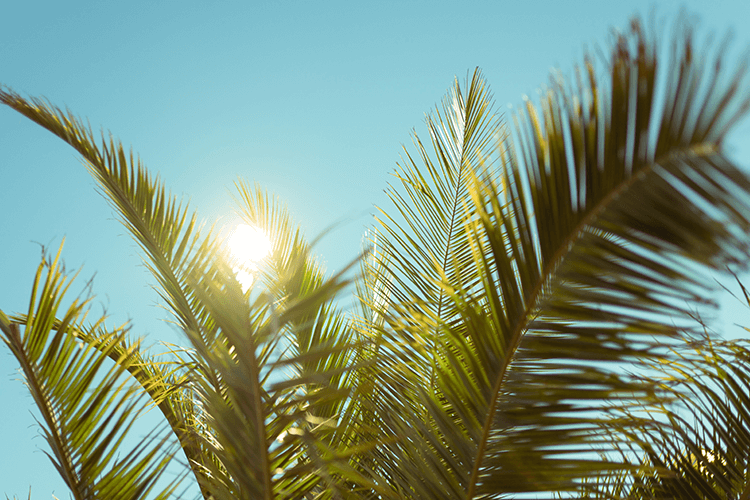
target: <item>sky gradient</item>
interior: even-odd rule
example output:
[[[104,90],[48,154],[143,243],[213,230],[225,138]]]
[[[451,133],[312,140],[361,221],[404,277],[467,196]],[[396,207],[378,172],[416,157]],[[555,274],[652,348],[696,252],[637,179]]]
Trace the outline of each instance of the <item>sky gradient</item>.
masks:
[[[461,80],[477,66],[481,67],[497,101],[496,111],[507,113],[548,81],[551,67],[570,75],[587,48],[608,47],[613,27],[626,28],[633,13],[650,16],[652,1],[592,1],[339,2],[335,1],[179,2],[43,2],[31,1],[5,4],[0,12],[0,83],[24,95],[44,97],[88,120],[95,130],[106,129],[136,151],[152,173],[158,173],[173,193],[189,201],[202,220],[233,226],[231,193],[238,177],[258,183],[285,200],[310,239],[330,229],[315,248],[332,272],[357,258],[363,236],[378,206],[389,207],[385,191],[404,145],[410,148],[413,128],[424,138],[424,116],[438,103],[457,76]],[[131,319],[134,331],[152,341],[181,339],[168,324],[136,248],[70,146],[6,107],[0,110],[0,307],[6,313],[25,312],[42,245],[55,249],[65,237],[64,257],[69,269],[83,267],[77,290],[94,274],[95,314],[105,309],[117,325]],[[31,399],[18,379],[16,363],[5,346],[0,348],[0,494],[25,498],[31,485],[33,499],[68,498],[67,489],[42,451],[45,445],[34,423]],[[655,11],[663,37],[683,6],[698,23],[700,34],[735,32],[730,63],[750,44],[750,1],[685,2],[660,1]],[[735,129],[728,146],[741,165],[750,166],[750,127],[746,120]]]

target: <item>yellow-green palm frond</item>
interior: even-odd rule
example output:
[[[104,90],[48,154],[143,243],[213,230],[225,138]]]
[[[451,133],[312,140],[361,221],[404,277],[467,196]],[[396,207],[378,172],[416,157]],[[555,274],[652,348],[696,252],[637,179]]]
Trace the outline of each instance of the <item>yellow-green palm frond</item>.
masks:
[[[614,486],[627,499],[705,498],[709,499],[750,498],[750,477],[747,472],[750,461],[750,399],[750,347],[746,340],[729,341],[712,339],[707,335],[691,337],[673,348],[674,358],[673,362],[653,364],[647,376],[673,397],[671,404],[658,403],[643,406],[621,415],[619,421],[637,421],[641,425],[628,428],[631,435],[631,447],[626,457],[636,468],[629,473],[621,475],[603,490],[612,496]],[[618,432],[618,423],[613,424],[613,432]]]
[[[418,137],[414,137],[419,163],[408,152],[394,175],[401,183],[396,187],[391,186],[388,193],[395,209],[392,216],[381,209],[380,226],[376,232],[382,251],[373,255],[378,259],[375,263],[388,278],[378,282],[394,307],[408,304],[412,310],[407,313],[422,315],[431,320],[446,322],[456,317],[455,305],[440,283],[460,280],[469,287],[479,283],[480,278],[472,261],[470,234],[463,229],[466,204],[470,199],[470,180],[477,175],[489,174],[497,168],[495,149],[503,138],[504,128],[492,108],[492,97],[478,69],[462,89],[457,79],[439,109],[426,119],[433,149],[432,155]]]
[[[624,497],[632,500],[677,498],[750,499],[750,397],[750,345],[746,339],[726,340],[714,336],[698,315],[696,322],[706,330],[701,335],[690,335],[671,349],[674,355],[672,361],[652,363],[649,371],[643,374],[673,398],[670,405],[660,400],[620,415],[623,420],[639,419],[640,426],[628,429],[631,434],[631,447],[625,455],[628,461],[638,467],[628,473],[617,476],[602,490],[611,496],[615,489]],[[746,287],[735,276],[749,307],[750,301]]]
[[[179,486],[179,479],[166,483],[159,482],[172,458],[179,449],[166,428],[154,430],[131,447],[123,440],[129,436],[136,420],[150,408],[152,401],[140,385],[132,382],[127,372],[141,369],[132,363],[139,344],[125,342],[126,329],[106,329],[102,319],[89,326],[85,325],[87,300],[77,300],[58,318],[61,302],[72,281],[64,275],[58,253],[54,260],[40,264],[34,283],[30,305],[23,328],[0,312],[0,336],[19,362],[27,385],[41,416],[39,423],[49,447],[47,453],[75,499],[119,499],[170,498]],[[97,346],[81,341],[76,332],[87,331],[97,338]],[[116,358],[114,364],[109,357]]]
[[[106,331],[86,325],[64,325],[57,318],[52,327],[53,331],[64,330],[66,334],[74,337],[79,341],[103,353],[112,361],[121,365],[151,398],[151,404],[156,405],[178,438],[187,462],[200,453],[194,438],[195,429],[201,424],[195,421],[196,413],[189,383],[189,376],[191,369],[189,361],[168,356],[174,352],[151,355],[148,350],[142,349],[140,341],[135,343],[129,340],[127,336],[114,336]],[[9,321],[23,327],[28,323],[28,315],[12,315]],[[118,329],[124,331],[128,328],[123,326]]]
[[[208,346],[199,332],[186,331],[195,350],[218,375],[225,384],[225,392],[219,393],[203,379],[196,379],[196,388],[212,432],[205,436],[205,444],[220,461],[223,468],[211,467],[204,471],[215,498],[304,498],[307,494],[325,495],[340,489],[341,478],[358,478],[357,472],[347,466],[349,452],[340,439],[335,439],[340,425],[339,412],[350,391],[339,381],[352,368],[346,363],[331,362],[351,346],[326,343],[315,345],[300,343],[311,333],[308,321],[313,311],[325,315],[325,306],[347,283],[338,276],[324,281],[303,296],[279,304],[270,290],[246,295],[235,282],[223,284],[197,275],[193,286],[215,319],[221,341]],[[291,289],[298,280],[294,271],[304,264],[294,262],[289,271],[290,283],[280,282],[279,289]],[[313,329],[331,333],[330,324],[324,323]],[[307,333],[296,334],[298,328]]]
[[[444,151],[464,151],[464,144],[481,144],[484,148],[464,180],[459,245],[448,254],[443,272],[429,254],[430,242],[444,239],[449,232],[436,205],[453,206],[444,199],[427,195],[422,177],[412,176],[395,204],[406,223],[384,222],[390,242],[388,260],[394,268],[389,325],[379,331],[384,353],[373,373],[379,396],[373,396],[384,434],[399,438],[378,450],[378,472],[388,479],[396,494],[419,498],[490,498],[506,494],[580,490],[582,478],[594,477],[626,465],[616,458],[617,448],[602,430],[616,408],[651,400],[661,393],[653,382],[628,375],[624,367],[638,360],[672,356],[663,348],[676,340],[692,303],[707,302],[705,269],[744,264],[748,248],[750,181],[722,152],[721,144],[729,127],[749,108],[750,98],[742,91],[744,68],[727,79],[709,53],[697,58],[691,31],[681,32],[668,62],[658,62],[658,48],[635,20],[629,34],[618,37],[604,78],[599,78],[590,59],[573,90],[556,75],[537,109],[530,101],[515,118],[509,140],[500,125],[477,126],[475,142],[460,134],[431,134],[439,159]],[[490,107],[470,96],[484,94],[484,84],[477,75],[464,91],[451,91],[441,115],[445,130],[457,130]],[[447,168],[430,177],[454,178]],[[502,137],[498,148],[482,138]],[[424,159],[426,172],[435,172],[430,159]],[[419,259],[421,268],[400,264]],[[659,109],[655,103],[660,92],[665,104]],[[431,218],[431,223],[411,224],[420,218]],[[670,68],[657,76],[658,63]],[[486,165],[500,165],[499,174]]]
[[[388,192],[396,210],[390,215],[382,210],[380,226],[372,232],[371,253],[362,265],[363,286],[358,293],[365,309],[358,328],[371,345],[363,354],[367,363],[360,385],[372,391],[361,400],[362,416],[373,421],[361,423],[366,432],[382,432],[392,445],[363,460],[363,466],[371,468],[382,483],[390,483],[400,495],[427,497],[457,493],[455,480],[431,469],[445,459],[442,449],[453,447],[438,429],[440,425],[425,404],[425,398],[441,399],[443,390],[438,381],[440,332],[447,324],[458,330],[464,329],[456,303],[443,283],[462,281],[470,288],[481,283],[481,270],[472,263],[471,235],[464,228],[472,177],[497,170],[495,149],[505,130],[492,108],[491,96],[481,75],[477,70],[463,88],[457,80],[442,105],[427,121],[433,153],[415,136],[416,156],[407,153],[396,174],[401,186],[390,188]],[[408,437],[410,433],[433,432],[439,437],[423,444],[429,451],[416,449],[418,441]],[[432,452],[443,455],[439,458],[423,456]]]
[[[542,100],[541,114],[529,103],[524,114],[517,119],[517,147],[509,151],[500,189],[493,183],[479,183],[474,199],[482,214],[481,235],[487,235],[493,249],[490,259],[498,273],[486,284],[501,291],[490,301],[461,299],[475,323],[472,331],[501,333],[495,356],[505,360],[492,377],[491,414],[484,420],[480,450],[487,454],[472,475],[477,492],[513,488],[519,491],[563,487],[567,468],[571,471],[569,488],[577,488],[575,474],[600,473],[580,455],[589,445],[604,446],[595,426],[612,418],[606,412],[595,418],[591,413],[653,398],[653,384],[622,373],[621,364],[671,356],[662,348],[678,335],[678,327],[689,326],[690,309],[710,294],[705,269],[721,270],[728,265],[745,265],[750,225],[749,180],[724,154],[720,145],[730,125],[749,108],[750,96],[740,91],[747,75],[742,70],[729,78],[715,70],[709,53],[697,58],[692,33],[686,28],[673,48],[662,82],[657,73],[658,49],[635,20],[628,35],[619,36],[610,61],[606,87],[597,83],[592,62],[586,61],[587,80],[573,93],[557,78]],[[658,92],[664,91],[663,114],[654,108]],[[526,481],[513,471],[531,464],[542,467],[525,471]]]
[[[343,277],[347,269],[327,279],[324,268],[311,253],[311,246],[291,218],[284,204],[257,186],[252,187],[241,181],[237,183],[239,214],[247,224],[260,228],[269,235],[274,248],[258,270],[258,285],[241,300],[232,286],[218,288],[213,284],[205,284],[204,294],[216,317],[228,320],[219,322],[220,334],[228,343],[208,350],[203,346],[196,348],[216,364],[228,386],[228,399],[224,403],[209,388],[201,387],[201,393],[212,417],[218,416],[214,424],[215,436],[223,451],[215,451],[227,464],[227,475],[211,471],[227,497],[263,496],[271,491],[280,498],[299,498],[306,494],[321,498],[335,498],[362,484],[369,484],[355,465],[349,465],[350,457],[368,446],[357,433],[360,429],[354,416],[358,407],[355,395],[359,344],[355,341],[349,318],[341,311],[335,301],[336,295],[348,283]],[[264,465],[248,476],[243,466],[249,460],[260,460]],[[228,321],[232,313],[248,319],[244,326]],[[253,405],[232,403],[238,397],[255,398]],[[238,342],[246,347],[245,356],[236,355]],[[199,343],[200,335],[191,335],[192,343]],[[244,429],[241,438],[231,429]],[[229,427],[220,422],[224,418],[233,423]],[[242,385],[251,379],[256,388]],[[239,378],[228,373],[243,373]]]
[[[103,136],[99,144],[90,128],[74,116],[40,99],[26,99],[9,89],[0,89],[0,101],[44,127],[68,143],[81,154],[90,171],[113,207],[119,214],[122,222],[145,253],[144,262],[158,283],[156,290],[165,301],[181,328],[204,332],[208,342],[216,341],[211,337],[215,332],[211,318],[188,284],[187,277],[189,273],[198,272],[206,276],[216,276],[217,270],[210,267],[214,255],[221,252],[220,241],[210,232],[205,236],[200,234],[196,215],[184,204],[168,192],[158,177],[154,177],[132,153],[127,153],[120,142]],[[198,417],[190,412],[190,402],[174,391],[173,396],[182,399],[173,403],[182,408],[181,423],[176,420],[176,412],[169,420],[180,439],[189,440],[184,431],[185,427],[194,429]],[[197,466],[213,459],[203,451],[191,445],[186,440],[184,448],[189,464]],[[196,371],[216,384],[222,384],[204,365]],[[185,365],[201,365],[202,359],[192,358]]]
[[[197,324],[211,321],[204,315],[185,282],[187,273],[201,269],[206,275],[213,272],[204,266],[218,250],[218,241],[210,233],[205,237],[200,235],[196,215],[191,212],[188,206],[169,193],[160,179],[152,175],[132,152],[127,153],[121,143],[113,138],[103,136],[98,142],[93,131],[70,112],[65,112],[41,99],[33,98],[27,99],[8,89],[0,89],[0,101],[55,134],[74,148],[83,158],[92,175],[101,187],[105,196],[119,214],[122,222],[145,252],[145,264],[154,275],[159,285],[157,290],[170,307],[181,327],[195,329]]]
[[[272,242],[273,249],[261,269],[259,278],[266,292],[275,298],[275,314],[282,314],[288,307],[302,312],[300,304],[314,304],[308,298],[317,296],[328,286],[323,267],[312,254],[310,245],[306,240],[300,227],[293,223],[285,205],[257,185],[252,188],[241,180],[237,182],[239,212],[244,222],[267,231]],[[350,381],[354,347],[354,338],[349,319],[334,301],[334,295],[305,310],[305,314],[297,315],[287,323],[288,336],[285,342],[288,356],[299,361],[288,368],[295,373],[295,377],[314,379],[318,373],[333,377],[325,383],[338,387],[342,391],[346,391]],[[338,399],[325,406],[316,406],[315,411],[316,416],[323,419],[336,418],[342,410],[344,400]],[[307,388],[315,387],[313,381]]]
[[[653,388],[611,366],[669,354],[659,350],[677,335],[678,318],[689,318],[689,308],[707,295],[706,280],[700,266],[721,270],[726,264],[744,265],[750,221],[747,199],[750,183],[720,150],[727,126],[748,109],[748,95],[737,92],[745,76],[742,72],[727,80],[708,71],[710,62],[696,59],[691,32],[682,33],[667,65],[680,71],[666,71],[663,83],[657,79],[657,49],[635,21],[630,36],[619,36],[610,61],[607,90],[597,83],[591,61],[585,65],[589,80],[572,93],[557,79],[543,100],[541,114],[529,102],[525,115],[517,119],[518,146],[509,152],[501,190],[491,183],[479,184],[475,200],[483,212],[481,234],[487,234],[493,248],[491,259],[498,274],[486,284],[502,290],[492,302],[478,304],[489,316],[470,316],[502,335],[496,354],[507,361],[492,378],[494,414],[483,422],[486,459],[474,468],[477,491],[511,488],[546,489],[553,478],[561,488],[559,472],[579,460],[589,442],[601,442],[592,413],[608,406],[628,405],[632,399],[650,400]],[[520,481],[513,471],[531,464],[541,464],[540,472],[525,471],[528,481]],[[653,105],[660,88],[664,90],[664,114],[658,114]],[[584,462],[576,473],[595,473],[597,467]],[[701,86],[701,76],[712,82]],[[552,435],[560,444],[547,442]],[[570,488],[577,487],[571,474]],[[611,416],[600,414],[603,423]]]

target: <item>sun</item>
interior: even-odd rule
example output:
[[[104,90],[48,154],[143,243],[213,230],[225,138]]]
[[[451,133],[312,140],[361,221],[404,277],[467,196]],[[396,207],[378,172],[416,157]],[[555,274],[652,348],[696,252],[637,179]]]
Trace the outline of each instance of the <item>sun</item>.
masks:
[[[271,249],[271,243],[269,238],[261,229],[244,224],[240,224],[235,229],[230,236],[228,242],[229,248],[233,256],[242,264],[258,262],[268,255]]]
[[[234,269],[238,280],[242,286],[244,292],[248,290],[254,279],[253,273],[258,269],[257,264],[271,252],[272,244],[266,233],[259,228],[240,223],[231,234],[227,242],[228,247],[237,264]]]

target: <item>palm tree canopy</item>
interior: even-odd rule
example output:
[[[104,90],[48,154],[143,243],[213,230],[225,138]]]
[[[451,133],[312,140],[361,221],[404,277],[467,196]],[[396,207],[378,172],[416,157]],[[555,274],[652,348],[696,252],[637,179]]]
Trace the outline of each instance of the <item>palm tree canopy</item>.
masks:
[[[10,317],[0,312],[0,335],[18,360],[44,420],[40,422],[52,459],[76,498],[145,498],[177,450],[205,499],[320,498],[469,499],[531,494],[541,497],[570,493],[655,499],[677,494],[721,498],[749,495],[746,390],[750,376],[743,363],[728,371],[722,366],[748,356],[744,347],[699,338],[694,306],[711,306],[708,272],[746,267],[750,226],[750,180],[724,153],[722,140],[750,105],[745,66],[725,75],[720,52],[696,49],[692,29],[682,26],[665,61],[655,38],[635,19],[627,33],[619,35],[602,69],[588,57],[570,82],[555,73],[537,105],[529,101],[508,120],[494,112],[492,97],[480,71],[455,84],[428,120],[429,144],[415,137],[415,153],[406,151],[389,192],[393,207],[381,211],[355,281],[357,313],[343,312],[335,299],[352,281],[345,272],[328,277],[282,203],[259,187],[237,182],[239,215],[270,233],[275,246],[253,289],[243,291],[216,230],[200,228],[194,215],[112,137],[97,138],[78,118],[48,103],[0,87],[0,101],[59,136],[76,149],[141,249],[156,286],[190,345],[159,362],[121,329],[86,322],[83,302],[59,314],[67,282],[57,260],[41,263],[28,313]],[[114,451],[142,409],[136,395],[157,405],[174,437],[147,438],[123,459]],[[180,491],[176,481],[157,493],[160,499]],[[692,416],[706,422],[693,433],[686,424]],[[684,397],[688,413],[678,411],[673,402]]]

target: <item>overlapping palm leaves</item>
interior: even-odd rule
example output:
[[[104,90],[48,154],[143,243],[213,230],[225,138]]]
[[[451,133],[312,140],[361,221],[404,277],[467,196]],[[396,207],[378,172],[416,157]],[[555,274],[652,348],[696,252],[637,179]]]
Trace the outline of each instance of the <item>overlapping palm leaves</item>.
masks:
[[[750,106],[743,67],[727,78],[709,52],[697,53],[688,27],[677,36],[668,62],[659,62],[657,47],[635,20],[628,35],[619,35],[603,78],[588,59],[572,85],[555,76],[537,108],[530,102],[504,127],[480,72],[454,87],[428,122],[432,152],[416,139],[417,155],[407,155],[397,174],[400,186],[389,191],[396,210],[381,215],[357,285],[363,313],[350,317],[339,311],[334,298],[348,283],[340,276],[327,278],[282,206],[259,189],[238,183],[240,216],[271,233],[276,247],[254,290],[243,291],[215,232],[201,237],[196,218],[112,138],[97,142],[88,128],[71,116],[43,102],[0,90],[0,100],[60,136],[78,150],[142,249],[160,291],[192,347],[161,366],[122,338],[81,324],[77,310],[57,322],[49,309],[43,333],[54,343],[89,346],[90,359],[109,358],[132,375],[165,415],[206,498],[491,498],[518,493],[549,495],[582,490],[603,496],[682,491],[681,477],[732,466],[732,478],[700,488],[738,493],[748,491],[744,455],[725,452],[730,443],[747,435],[745,417],[709,419],[705,432],[723,433],[720,440],[669,432],[681,423],[670,405],[676,394],[694,402],[695,414],[708,418],[726,393],[740,408],[749,372],[737,369],[722,390],[693,380],[683,367],[679,391],[658,377],[632,376],[632,364],[678,366],[680,338],[691,325],[689,312],[707,296],[705,270],[745,265],[750,224],[750,182],[724,154],[721,145],[730,127]],[[80,484],[80,498],[93,498],[93,486],[115,474],[121,464],[106,456],[90,475],[72,464],[69,485]],[[37,312],[10,320],[2,316],[3,337],[21,361],[27,355],[18,335],[20,324],[35,332]],[[54,387],[55,377],[29,370],[30,384]],[[159,443],[144,442],[144,457],[163,461]],[[701,372],[720,356],[697,357],[687,364]],[[133,484],[153,485],[150,473],[134,474]],[[661,408],[669,418],[651,419],[644,408]],[[98,429],[91,424],[81,439],[96,442]],[[707,466],[700,449],[719,458]],[[92,360],[90,378],[104,375]],[[726,348],[726,360],[739,352]]]

